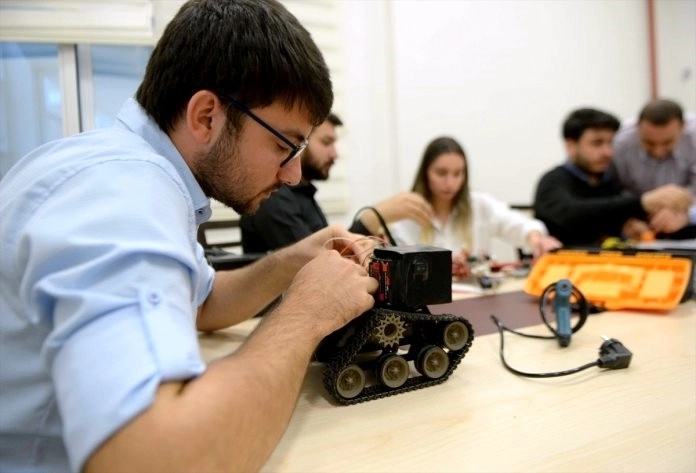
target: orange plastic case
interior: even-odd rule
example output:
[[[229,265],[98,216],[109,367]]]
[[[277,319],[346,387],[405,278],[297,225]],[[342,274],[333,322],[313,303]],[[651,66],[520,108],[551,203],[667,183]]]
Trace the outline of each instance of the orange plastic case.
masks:
[[[557,252],[546,254],[536,262],[526,280],[525,292],[531,295],[540,297],[547,286],[563,278],[569,279],[583,294],[588,301],[609,310],[629,309],[667,311],[677,306],[690,289],[693,273],[693,262],[690,257],[676,256],[666,253],[653,252],[628,254],[611,251],[602,251],[591,253],[579,250],[562,250]]]

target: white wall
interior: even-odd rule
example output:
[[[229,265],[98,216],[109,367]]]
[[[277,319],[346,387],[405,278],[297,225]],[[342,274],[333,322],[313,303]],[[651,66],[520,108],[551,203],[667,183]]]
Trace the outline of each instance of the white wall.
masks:
[[[323,46],[335,76],[337,89],[336,106],[345,122],[340,145],[344,159],[333,174],[332,185],[321,187],[319,197],[326,205],[332,221],[347,223],[358,208],[409,188],[424,145],[435,136],[446,133],[457,137],[469,152],[473,185],[514,203],[530,203],[536,179],[545,170],[564,158],[559,129],[564,116],[574,107],[601,106],[623,118],[634,115],[650,95],[648,53],[647,0],[331,0],[284,0],[293,11],[313,13],[302,16]],[[660,95],[674,98],[696,111],[696,0],[653,0],[656,17]],[[16,40],[57,34],[54,28],[29,28],[21,22],[9,29],[7,12],[2,16],[1,37]],[[152,0],[152,10],[160,15],[146,22],[147,38],[158,32],[182,0]],[[36,21],[31,5],[56,3],[49,0],[28,0],[22,19]],[[129,31],[134,40],[140,37],[122,25],[108,30],[115,40]],[[82,2],[86,5],[94,3],[94,8],[116,8],[124,2]],[[343,30],[339,38],[326,24],[337,23]],[[351,208],[331,202],[341,202],[347,193]],[[58,31],[77,35],[74,27]]]
[[[650,96],[647,2],[636,0],[530,0],[390,1],[352,0],[343,3],[346,53],[346,111],[343,149],[350,162],[349,183],[352,210],[409,187],[426,143],[437,135],[450,134],[460,140],[470,156],[472,187],[490,192],[511,203],[530,203],[538,176],[565,158],[559,129],[564,118],[573,108],[588,106],[606,109],[622,119],[633,116]],[[693,68],[696,64],[696,17],[694,0],[656,0],[660,65],[660,93],[682,100],[686,108],[694,108]],[[350,215],[332,215],[333,221],[346,222]],[[690,66],[691,80],[682,78]]]
[[[561,122],[570,110],[584,106],[598,107],[622,116],[632,113],[649,95],[646,17],[643,3],[634,0],[576,1],[492,1],[434,2],[427,10],[421,2],[394,2],[398,145],[402,165],[399,177],[403,186],[410,184],[423,149],[429,140],[440,134],[451,134],[463,144],[470,160],[472,187],[490,192],[509,202],[530,203],[539,174],[565,158],[560,137]]]
[[[655,18],[657,37],[658,89],[658,94],[676,100],[683,105],[685,109],[696,111],[696,0],[655,0]]]
[[[394,87],[390,6],[390,2],[369,0],[351,0],[343,2],[343,28],[346,64],[344,75],[346,86],[346,99],[343,110],[344,127],[340,132],[340,153],[348,161],[351,209],[349,214],[336,216],[333,220],[343,223],[349,222],[356,210],[403,189],[394,170],[399,166],[395,149],[396,139],[396,128],[394,120]]]

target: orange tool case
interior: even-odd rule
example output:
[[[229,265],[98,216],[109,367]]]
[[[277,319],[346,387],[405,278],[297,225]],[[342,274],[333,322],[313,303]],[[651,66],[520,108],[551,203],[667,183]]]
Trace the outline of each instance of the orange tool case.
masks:
[[[679,252],[671,253],[660,251],[630,250],[615,251],[593,250],[561,250],[544,255],[534,264],[527,278],[524,291],[531,295],[540,297],[547,286],[563,278],[569,279],[583,294],[588,301],[607,310],[627,309],[653,311],[669,311],[692,295],[696,254],[688,252]]]

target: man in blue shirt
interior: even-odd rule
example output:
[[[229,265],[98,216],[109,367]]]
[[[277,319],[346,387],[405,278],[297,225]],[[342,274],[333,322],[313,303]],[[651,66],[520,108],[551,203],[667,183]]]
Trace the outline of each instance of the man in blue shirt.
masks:
[[[332,226],[241,270],[213,273],[196,241],[196,227],[210,216],[209,198],[215,198],[242,213],[252,211],[280,185],[300,180],[299,157],[310,133],[328,115],[333,99],[328,70],[319,50],[299,22],[274,0],[199,0],[186,3],[169,24],[154,51],[135,99],[125,103],[113,128],[86,133],[46,144],[25,157],[0,181],[0,227],[2,272],[0,278],[0,471],[172,471],[257,471],[275,447],[291,416],[308,363],[319,340],[370,308],[377,284],[360,265],[323,246],[329,240],[343,254],[358,254],[370,248],[356,235]],[[213,331],[253,316],[284,290],[283,302],[265,318],[239,351],[206,367],[200,357],[196,330]],[[283,347],[283,356],[268,356],[270,347]]]

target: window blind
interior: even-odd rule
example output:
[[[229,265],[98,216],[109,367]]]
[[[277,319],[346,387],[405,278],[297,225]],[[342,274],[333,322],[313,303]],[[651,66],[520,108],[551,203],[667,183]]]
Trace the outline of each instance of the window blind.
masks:
[[[178,0],[0,0],[0,41],[13,42],[38,42],[64,44],[129,44],[154,45],[168,22],[185,1]],[[340,116],[344,99],[343,66],[344,60],[340,2],[328,0],[286,0],[282,2],[300,21],[308,30],[324,55],[331,72],[335,96],[334,109]],[[317,183],[319,190],[317,197],[324,210],[329,214],[345,213],[348,209],[348,190],[345,161],[349,158],[342,152],[340,140],[339,151],[341,158],[332,171],[329,181]],[[216,203],[214,215],[229,213]]]
[[[154,41],[153,2],[146,0],[92,1],[76,0],[1,0],[0,5],[0,37],[1,41],[30,42],[75,43],[150,44]]]

